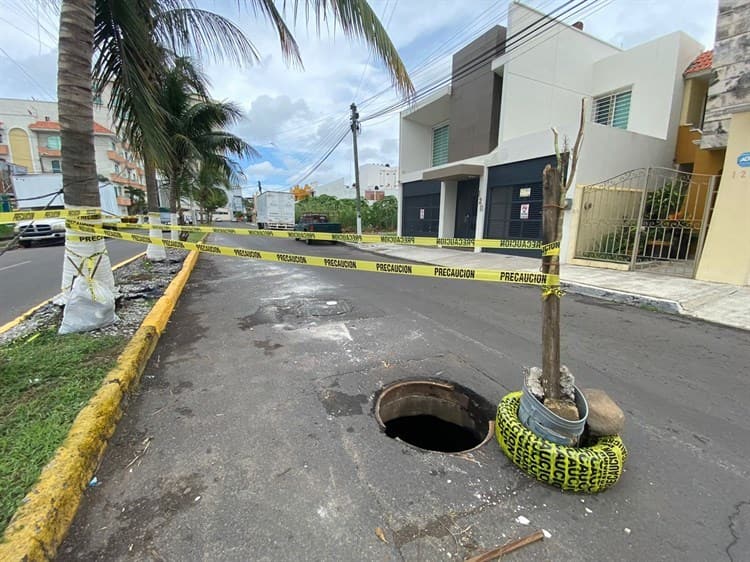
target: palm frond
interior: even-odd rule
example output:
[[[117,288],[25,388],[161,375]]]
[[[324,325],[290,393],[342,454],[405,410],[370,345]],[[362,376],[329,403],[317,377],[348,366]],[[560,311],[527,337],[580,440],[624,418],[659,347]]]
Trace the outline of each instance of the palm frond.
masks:
[[[284,61],[296,67],[303,68],[302,61],[298,45],[292,33],[288,27],[282,15],[277,8],[274,0],[237,0],[238,6],[245,5],[249,5],[255,14],[259,13],[276,28]],[[286,6],[286,0],[283,5]]]
[[[412,96],[415,90],[405,66],[382,24],[379,19],[366,0],[290,0],[293,4],[293,11],[296,20],[300,3],[304,1],[306,17],[309,21],[311,14],[319,31],[322,23],[326,22],[329,11],[340,26],[345,36],[357,38],[367,43],[373,53],[379,57],[390,74],[394,86],[403,96]]]
[[[257,49],[237,26],[221,15],[205,10],[194,8],[179,8],[160,11],[154,18],[155,25],[154,34],[157,41],[167,46],[178,55],[190,55],[202,60],[207,57],[215,61],[227,60],[238,65],[256,63],[260,58]]]

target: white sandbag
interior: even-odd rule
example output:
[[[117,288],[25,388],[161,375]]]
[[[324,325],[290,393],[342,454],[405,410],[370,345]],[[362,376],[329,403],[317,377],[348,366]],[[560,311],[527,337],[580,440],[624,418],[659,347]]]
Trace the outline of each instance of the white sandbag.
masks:
[[[77,276],[74,281],[63,314],[63,319],[58,333],[63,334],[88,331],[103,327],[116,322],[118,319],[115,313],[115,294],[104,285],[94,278],[89,279],[83,276]]]

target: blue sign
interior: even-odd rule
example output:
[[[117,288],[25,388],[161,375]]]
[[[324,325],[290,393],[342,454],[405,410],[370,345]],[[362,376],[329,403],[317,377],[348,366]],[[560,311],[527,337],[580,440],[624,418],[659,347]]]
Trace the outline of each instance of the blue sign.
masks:
[[[739,155],[737,159],[737,162],[740,167],[750,167],[750,152],[744,152]]]

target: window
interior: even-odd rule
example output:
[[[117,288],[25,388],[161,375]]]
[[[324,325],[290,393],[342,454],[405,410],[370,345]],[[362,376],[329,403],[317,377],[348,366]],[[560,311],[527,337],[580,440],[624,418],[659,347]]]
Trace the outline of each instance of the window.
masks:
[[[46,146],[48,149],[57,150],[61,149],[61,136],[48,136],[46,142]]]
[[[102,98],[100,93],[95,93],[93,96],[93,105],[98,109],[99,109],[103,107],[103,103]]]
[[[115,141],[110,141],[111,149],[112,151],[116,151],[116,145]]]
[[[52,160],[51,162],[52,172],[55,173],[61,173],[61,165],[60,160]]]
[[[114,163],[114,167],[115,173],[119,174],[120,172],[120,167],[118,163]]]
[[[432,166],[436,166],[448,163],[449,125],[446,124],[433,129],[432,150]]]
[[[599,97],[594,99],[594,110],[593,121],[596,123],[622,129],[627,129],[629,114],[632,90],[628,90]]]

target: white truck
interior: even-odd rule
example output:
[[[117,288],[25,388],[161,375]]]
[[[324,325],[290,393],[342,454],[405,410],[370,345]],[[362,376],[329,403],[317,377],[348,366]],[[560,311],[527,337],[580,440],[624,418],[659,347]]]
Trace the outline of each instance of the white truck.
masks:
[[[293,230],[295,222],[295,204],[294,195],[290,192],[283,192],[265,191],[255,196],[256,221],[259,229]]]
[[[62,187],[62,176],[58,174],[34,174],[13,176],[12,181],[16,199],[20,210],[62,209],[64,205],[63,195],[57,193]],[[18,242],[22,247],[29,247],[35,242],[51,242],[56,241],[65,242],[65,219],[54,218],[29,221],[21,221],[15,225],[14,232],[20,234]],[[117,203],[115,188],[111,183],[99,183],[101,205],[104,222],[119,222],[119,209]]]

